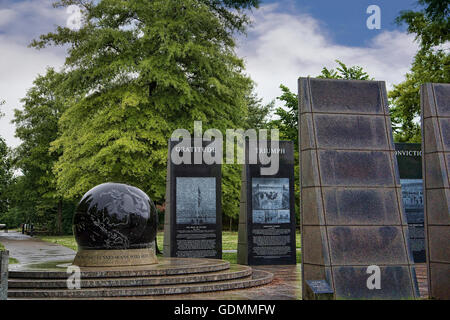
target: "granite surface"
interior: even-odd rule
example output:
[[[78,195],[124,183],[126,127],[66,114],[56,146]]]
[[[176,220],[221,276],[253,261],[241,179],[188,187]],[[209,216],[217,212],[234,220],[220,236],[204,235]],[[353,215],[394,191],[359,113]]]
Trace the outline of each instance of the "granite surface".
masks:
[[[7,251],[0,251],[0,300],[7,300],[8,284],[8,268],[9,252]]]
[[[427,83],[421,86],[422,129],[422,137],[423,155],[422,160],[424,177],[425,227],[427,254],[429,297],[436,299],[450,299],[450,84]]]
[[[303,293],[307,280],[326,280],[334,292],[334,299],[411,299],[419,296],[411,253],[408,243],[408,229],[402,202],[402,197],[384,82],[372,81],[339,80],[299,78],[300,167],[302,244],[302,271]],[[368,267],[374,265],[380,268],[381,289],[369,289],[366,282],[369,278]]]

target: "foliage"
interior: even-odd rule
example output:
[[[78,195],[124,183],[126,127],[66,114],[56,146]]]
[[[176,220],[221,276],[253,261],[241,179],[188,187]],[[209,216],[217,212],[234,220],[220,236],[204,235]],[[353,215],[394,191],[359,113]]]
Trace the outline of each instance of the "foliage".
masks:
[[[12,165],[11,161],[10,150],[7,145],[4,139],[0,136],[0,224],[4,219],[3,215],[8,211],[9,207],[8,192],[12,179]]]
[[[246,12],[259,4],[258,0],[196,0],[176,1],[158,0],[149,2],[109,0],[93,1],[63,0],[54,5],[65,7],[75,4],[82,8],[83,23],[79,31],[60,27],[32,42],[31,46],[39,49],[54,45],[68,47],[64,73],[59,81],[58,92],[70,92],[71,99],[64,99],[65,108],[58,122],[59,133],[52,143],[51,154],[59,155],[53,169],[57,187],[56,194],[68,200],[75,199],[97,184],[109,181],[133,184],[146,192],[158,203],[164,203],[168,138],[176,128],[185,128],[192,132],[194,120],[202,120],[204,130],[213,127],[225,132],[226,128],[243,127],[263,123],[265,110],[251,93],[252,83],[243,72],[243,61],[236,56],[233,35],[244,32],[249,22]],[[238,215],[240,168],[223,166],[223,200],[225,213],[231,216]]]
[[[64,75],[58,73],[52,69],[48,69],[46,74],[35,79],[33,86],[27,93],[26,97],[22,99],[23,109],[15,109],[15,117],[13,121],[16,126],[16,135],[22,142],[16,149],[14,155],[14,163],[16,168],[20,170],[22,175],[16,178],[11,189],[11,200],[15,203],[14,208],[10,215],[15,217],[14,225],[27,222],[40,224],[38,227],[46,229],[50,232],[62,233],[64,231],[71,232],[67,225],[71,222],[71,217],[62,218],[63,211],[73,207],[72,203],[63,202],[56,189],[56,180],[53,171],[53,167],[61,153],[49,151],[50,145],[58,136],[58,121],[64,110],[68,94],[61,91],[59,85]]]
[[[450,36],[449,8],[450,4],[447,0],[419,0],[418,4],[426,6],[419,11],[403,11],[397,19],[398,24],[406,23],[408,26],[408,32],[416,35],[416,39],[419,43],[420,47],[414,59],[410,72],[406,74],[406,80],[398,85],[395,85],[393,90],[389,92],[390,104],[392,105],[391,112],[395,140],[401,142],[421,142],[421,134],[418,118],[420,114],[420,86],[427,82],[433,82],[446,83],[450,82],[450,56],[448,52],[448,43]]]
[[[332,69],[330,70],[325,67],[322,69],[321,74],[316,78],[331,79],[337,79],[358,80],[372,80],[368,74],[364,71],[362,67],[358,66],[347,67],[344,63],[338,60],[335,60],[339,65],[336,70]]]

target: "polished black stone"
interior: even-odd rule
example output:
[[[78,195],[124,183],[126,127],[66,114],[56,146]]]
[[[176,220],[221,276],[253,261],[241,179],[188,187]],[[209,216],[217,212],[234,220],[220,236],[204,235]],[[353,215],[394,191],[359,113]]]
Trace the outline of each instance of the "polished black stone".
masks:
[[[73,227],[75,238],[78,244],[79,248],[87,250],[124,249],[134,249],[150,247],[151,243],[155,240],[157,228],[157,215],[155,206],[149,197],[141,190],[135,187],[124,184],[114,183],[104,183],[93,188],[86,193],[78,204],[74,217],[74,222]]]

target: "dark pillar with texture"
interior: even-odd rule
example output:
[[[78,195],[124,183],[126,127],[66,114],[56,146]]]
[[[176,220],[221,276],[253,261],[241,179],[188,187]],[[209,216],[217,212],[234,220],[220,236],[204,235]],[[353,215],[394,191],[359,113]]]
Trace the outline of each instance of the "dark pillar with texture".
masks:
[[[8,295],[8,272],[9,252],[7,251],[0,251],[0,300],[6,300]]]
[[[214,155],[221,150],[209,146],[210,142],[193,139],[189,145],[181,145],[178,141],[170,140],[167,169],[166,190],[166,203],[164,233],[164,245],[163,254],[167,257],[194,258],[222,258],[222,221],[221,198],[221,163],[206,164],[204,158],[207,153]],[[172,158],[172,150],[178,154],[184,154],[190,156],[190,163],[175,164]],[[195,164],[197,158],[201,158],[201,163]]]
[[[278,149],[268,143],[268,148],[261,148],[255,144],[251,149],[247,140],[245,151],[245,162],[242,173],[238,242],[237,263],[247,265],[283,265],[296,264],[295,219],[294,174],[294,146],[292,141],[278,141]],[[270,153],[275,152],[279,154],[279,171],[273,175],[261,175],[262,164],[258,158],[255,164],[249,164],[249,151],[257,155],[268,152],[264,149],[270,149]]]
[[[333,80],[308,78],[299,78],[299,89],[300,165],[302,245],[302,275],[304,299],[308,299],[305,281],[326,280],[334,292],[334,299],[412,299],[419,295],[412,256],[408,244],[408,227],[402,203],[402,197],[384,82],[374,81]]]
[[[450,84],[434,84],[428,83],[421,86],[422,128],[423,164],[425,199],[425,224],[427,248],[428,281],[430,298],[439,299],[450,299],[450,179]]]

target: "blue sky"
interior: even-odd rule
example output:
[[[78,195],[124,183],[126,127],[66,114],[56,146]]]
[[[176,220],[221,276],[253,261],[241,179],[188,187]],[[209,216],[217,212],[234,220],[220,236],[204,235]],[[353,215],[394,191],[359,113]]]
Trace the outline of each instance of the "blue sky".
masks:
[[[388,88],[402,81],[410,66],[417,47],[413,36],[406,34],[405,27],[400,27],[393,22],[401,10],[416,9],[416,0],[264,0],[260,8],[250,13],[253,23],[246,36],[239,36],[236,52],[246,62],[246,71],[256,84],[256,91],[266,104],[280,95],[280,83],[288,86],[293,92],[297,92],[297,79],[301,76],[317,76],[323,67],[336,68],[335,58],[349,65],[360,65],[376,80],[385,80]],[[53,0],[0,0],[0,99],[7,101],[1,110],[7,115],[0,119],[0,136],[4,137],[9,145],[15,147],[21,142],[14,135],[15,128],[11,121],[14,114],[13,109],[21,107],[20,99],[24,97],[36,76],[45,73],[46,67],[60,68],[64,61],[65,53],[63,48],[51,48],[38,51],[27,47],[31,40],[44,33],[53,31],[56,25],[66,25],[69,15],[65,9],[56,9],[52,7]],[[366,12],[368,5],[378,5],[381,10],[381,28],[377,30],[369,30],[366,25],[366,21],[369,16]],[[277,106],[282,104],[276,100]]]
[[[406,27],[400,27],[395,23],[395,19],[401,10],[415,10],[419,8],[416,0],[315,0],[291,0],[287,1],[263,0],[262,4],[282,3],[278,11],[290,13],[297,12],[307,13],[319,20],[328,31],[331,38],[341,44],[355,46],[362,46],[366,45],[368,40],[386,30],[400,30],[404,31]],[[369,16],[365,10],[371,5],[378,5],[381,10],[381,30],[369,30],[366,26],[366,21]]]

